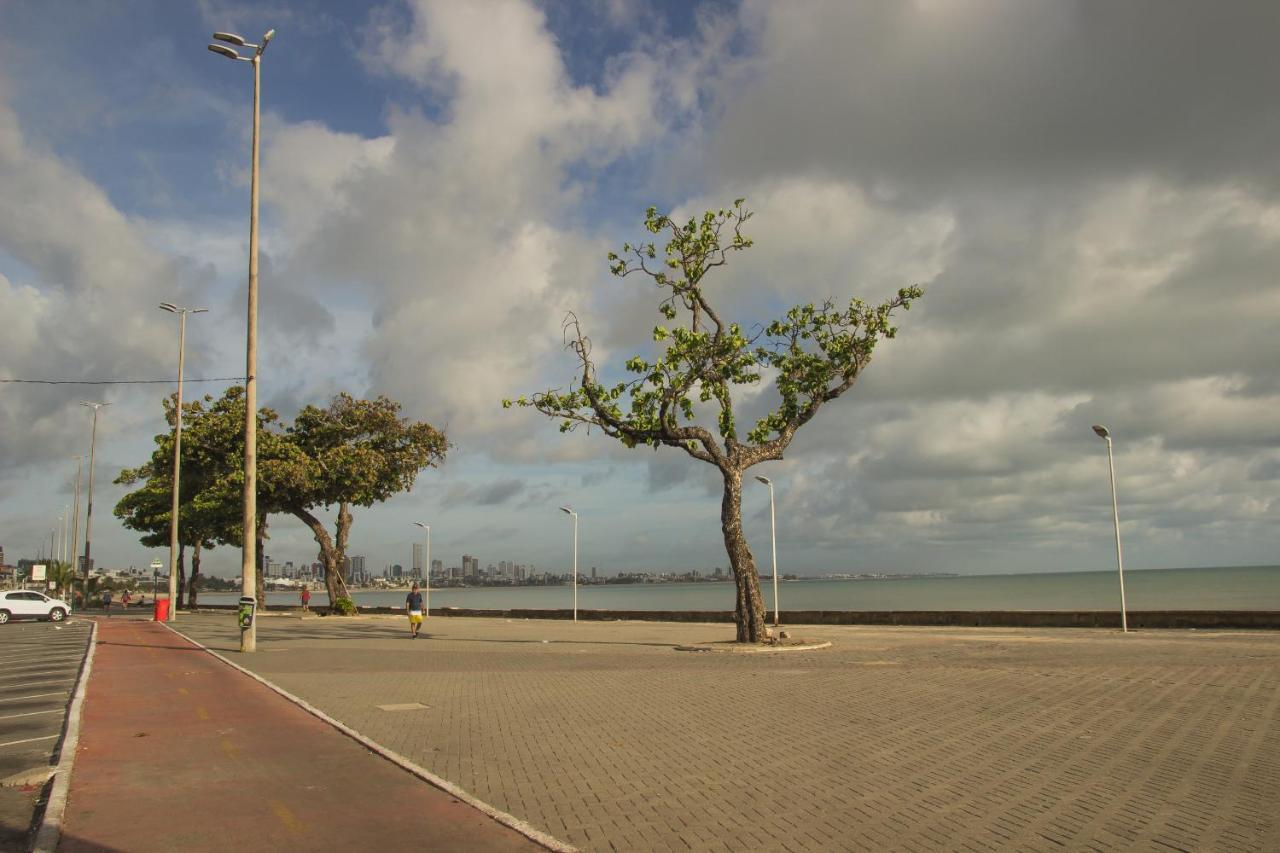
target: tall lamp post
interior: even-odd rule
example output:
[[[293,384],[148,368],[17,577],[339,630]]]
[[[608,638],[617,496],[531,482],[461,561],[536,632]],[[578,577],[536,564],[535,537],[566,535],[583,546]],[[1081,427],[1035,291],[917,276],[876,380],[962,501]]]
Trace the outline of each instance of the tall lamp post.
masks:
[[[1101,425],[1095,425],[1091,428],[1097,435],[1105,440],[1107,445],[1111,489],[1113,501],[1113,514],[1121,605],[1122,627],[1123,632],[1127,632],[1127,612],[1123,573],[1123,562],[1118,515],[1118,506],[1116,494],[1116,485],[1113,454],[1113,444],[1111,436],[1107,428]]]
[[[572,517],[573,521],[573,571],[572,575],[573,593],[573,621],[577,623],[578,603],[577,576],[578,576],[578,515],[575,511],[568,507],[562,505],[561,510]]]
[[[72,521],[70,554],[73,560],[78,543],[78,529],[80,498],[81,475],[83,460],[82,455],[73,457],[77,462],[77,469],[72,510]],[[88,584],[86,571],[83,607],[87,607],[88,601]],[[76,569],[73,564],[70,573],[71,581],[70,586],[73,591]]]
[[[250,44],[237,34],[215,31],[213,38],[227,44],[209,44],[208,50],[233,60],[250,62],[253,67],[253,89],[250,232],[247,312],[247,344],[245,389],[245,433],[243,501],[242,598],[254,598],[256,591],[255,577],[256,521],[256,370],[258,283],[258,236],[261,57],[276,30],[272,29],[263,34],[261,44]],[[244,653],[256,651],[256,623],[251,618],[247,625],[241,624],[240,649]],[[252,51],[252,56],[243,56],[226,43]]]
[[[775,627],[779,627],[780,612],[777,567],[776,540],[776,521],[773,483],[769,478],[757,475],[755,479],[769,487],[772,549],[773,593],[775,609],[774,622]]]
[[[431,560],[431,528],[430,524],[415,521],[415,525],[426,530],[426,559],[424,587],[424,616],[429,619],[430,613],[430,582]]]
[[[99,410],[111,403],[81,401],[80,405],[93,408],[93,424],[91,434],[91,441],[87,501],[86,524],[86,536],[84,548],[84,593],[86,605],[88,601],[89,589],[89,577],[91,569],[91,542],[94,472],[94,466],[96,451],[96,429]]]
[[[158,307],[165,311],[178,314],[180,319],[178,371],[178,379],[175,418],[175,430],[172,485],[169,574],[167,621],[173,622],[176,618],[177,586],[179,545],[179,493],[181,458],[183,387],[185,352],[185,332],[187,315],[208,312],[203,308],[184,308],[168,302],[161,302]]]

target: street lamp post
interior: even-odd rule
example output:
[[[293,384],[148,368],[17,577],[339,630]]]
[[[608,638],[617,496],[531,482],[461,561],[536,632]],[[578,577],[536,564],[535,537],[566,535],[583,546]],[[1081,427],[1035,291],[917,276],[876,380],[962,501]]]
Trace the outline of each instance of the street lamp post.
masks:
[[[426,530],[426,562],[424,574],[424,617],[430,618],[430,583],[431,559],[431,528],[430,524],[415,521],[415,525]]]
[[[769,478],[757,475],[755,479],[769,487],[772,551],[773,589],[774,603],[775,607],[774,626],[779,627],[780,613],[777,566],[776,541],[776,522],[773,483]]]
[[[216,31],[212,36],[215,40],[252,50],[252,56],[243,56],[224,44],[210,44],[207,49],[230,59],[249,62],[253,65],[253,91],[250,231],[247,312],[247,338],[245,392],[245,432],[243,500],[242,597],[253,598],[256,592],[255,576],[256,522],[256,357],[257,341],[259,162],[261,56],[276,32],[273,28],[263,35],[261,44],[250,44],[236,34]],[[256,622],[250,618],[248,625],[241,624],[240,649],[244,653],[256,651]]]
[[[573,593],[573,621],[576,623],[578,619],[578,592],[577,588],[578,566],[578,513],[570,508],[565,506],[559,508],[573,518],[573,571],[572,575]]]
[[[70,555],[74,558],[78,542],[78,529],[80,498],[81,473],[83,460],[83,456],[76,456],[77,466],[73,504]],[[82,607],[88,607],[88,578],[86,570]],[[71,582],[71,588],[74,589],[74,582],[76,574],[76,570],[73,564],[70,572]]]
[[[183,385],[185,354],[185,331],[187,315],[208,312],[203,308],[184,308],[168,302],[158,304],[162,310],[178,314],[180,321],[177,397],[175,411],[175,429],[172,485],[168,597],[169,603],[166,621],[175,621],[176,615],[179,539],[179,488],[181,460]]]
[[[111,403],[81,401],[80,405],[93,408],[93,424],[91,434],[91,445],[89,459],[90,463],[89,468],[86,520],[86,536],[84,550],[84,591],[85,601],[87,606],[89,591],[89,578],[91,567],[91,542],[94,472],[94,467],[96,451],[96,429],[99,410]]]
[[[1122,630],[1127,633],[1127,609],[1126,604],[1123,571],[1123,562],[1118,515],[1118,508],[1113,453],[1113,444],[1111,436],[1107,428],[1100,425],[1095,425],[1091,428],[1097,435],[1105,440],[1107,445],[1111,488],[1113,503],[1113,516],[1120,592],[1122,625]]]

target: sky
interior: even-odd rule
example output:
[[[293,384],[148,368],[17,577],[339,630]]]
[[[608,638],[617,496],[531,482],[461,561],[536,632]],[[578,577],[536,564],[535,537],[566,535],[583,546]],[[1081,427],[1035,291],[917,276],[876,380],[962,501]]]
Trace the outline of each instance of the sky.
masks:
[[[406,415],[444,429],[453,445],[443,466],[422,472],[411,491],[356,514],[349,547],[374,569],[410,561],[416,520],[432,524],[432,555],[456,566],[464,553],[567,571],[573,532],[560,504],[578,509],[583,570],[709,569],[727,563],[719,527],[720,476],[674,449],[625,449],[595,431],[566,434],[532,410],[502,410],[501,399],[568,385],[575,370],[560,325],[574,311],[606,370],[654,349],[655,290],[609,274],[606,253],[640,237],[648,205],[687,216],[746,197],[754,246],[708,280],[710,298],[748,329],[813,300],[880,299],[912,283],[926,291],[854,388],[801,431],[783,459],[751,470],[776,482],[779,571],[1000,573],[1108,569],[1115,561],[1106,448],[1089,426],[1112,430],[1126,568],[1276,564],[1280,527],[1280,100],[1279,5],[1272,2],[1005,0],[642,2],[211,0],[11,1],[0,4],[0,379],[173,379],[178,325],[159,301],[210,309],[188,322],[186,377],[216,379],[243,374],[252,72],[205,50],[211,32],[277,33],[263,59],[259,400],[288,417],[341,391],[399,399]],[[91,415],[79,400],[108,400],[98,421],[92,550],[98,566],[143,566],[167,553],[146,549],[112,517],[118,472],[148,458],[170,386],[0,384],[0,543],[9,562],[33,555],[71,503],[77,456],[89,452]],[[311,561],[318,548],[301,522],[272,515],[267,553],[275,560]],[[748,480],[743,521],[759,565],[768,570],[769,492]],[[206,556],[206,571],[235,575],[240,553],[224,547]],[[739,398],[757,411],[772,400],[768,379]],[[222,393],[227,381],[187,385],[188,393]]]

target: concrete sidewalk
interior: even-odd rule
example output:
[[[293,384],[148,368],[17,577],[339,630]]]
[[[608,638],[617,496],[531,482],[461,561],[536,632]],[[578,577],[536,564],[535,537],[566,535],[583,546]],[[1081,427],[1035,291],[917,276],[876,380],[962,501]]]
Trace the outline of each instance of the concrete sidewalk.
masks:
[[[542,850],[526,838],[388,762],[276,694],[155,623],[100,619],[95,665],[88,687],[83,723],[60,847],[63,851],[401,849],[460,850]]]

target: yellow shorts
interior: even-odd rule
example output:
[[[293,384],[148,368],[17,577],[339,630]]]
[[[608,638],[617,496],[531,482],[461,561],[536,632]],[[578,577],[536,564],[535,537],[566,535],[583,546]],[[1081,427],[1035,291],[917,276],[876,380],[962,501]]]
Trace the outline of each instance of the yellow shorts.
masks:
[[[420,625],[423,621],[423,616],[421,612],[409,612],[409,620],[411,625]]]

